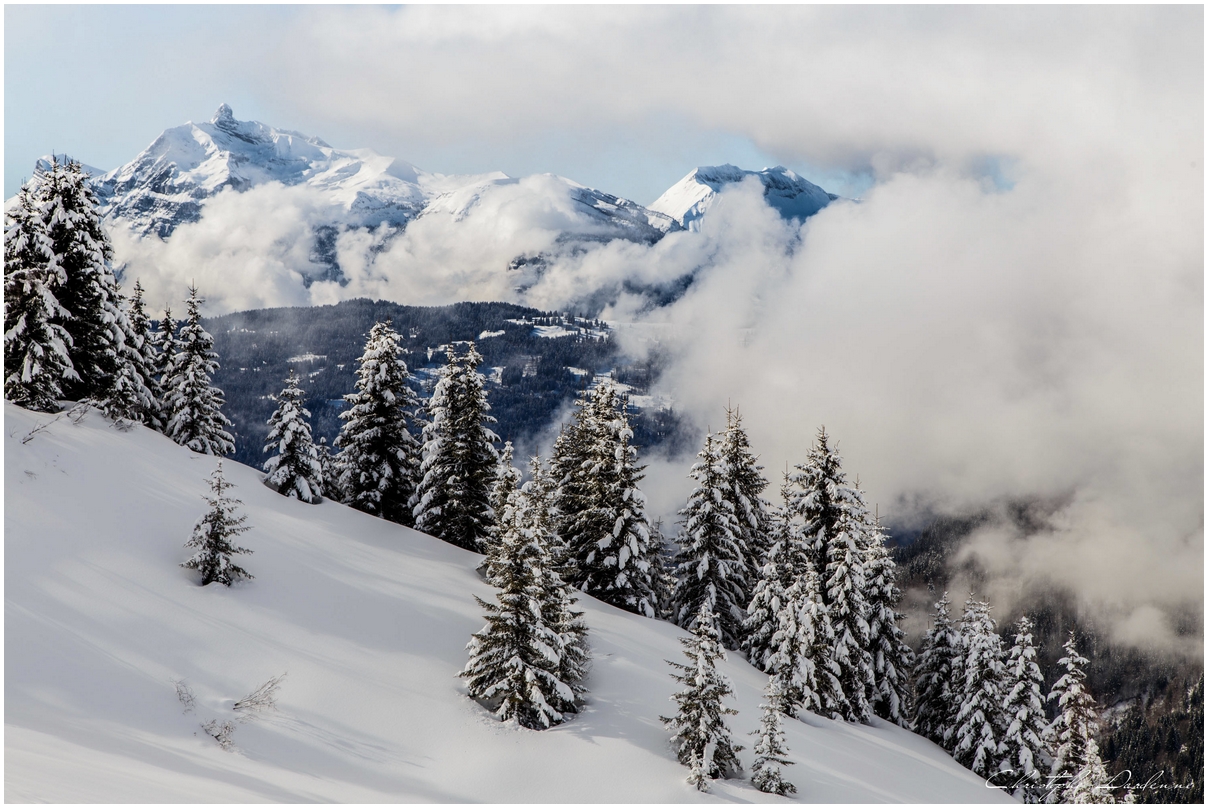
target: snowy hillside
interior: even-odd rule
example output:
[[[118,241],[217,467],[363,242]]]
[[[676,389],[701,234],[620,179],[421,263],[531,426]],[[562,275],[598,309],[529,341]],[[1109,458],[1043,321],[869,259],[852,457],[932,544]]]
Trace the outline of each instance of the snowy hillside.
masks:
[[[710,208],[718,193],[727,185],[740,182],[749,177],[755,177],[764,187],[764,197],[768,205],[777,210],[786,219],[804,219],[814,214],[838,198],[782,166],[755,171],[746,170],[728,164],[720,166],[704,166],[696,168],[652,203],[650,209],[668,216],[688,230],[699,230],[700,221]]]
[[[472,595],[491,596],[473,570],[479,556],[333,503],[311,506],[283,498],[259,484],[259,473],[228,461],[226,467],[252,527],[241,542],[255,551],[243,563],[257,578],[230,589],[199,586],[179,564],[214,462],[141,427],[122,434],[93,412],[80,420],[32,413],[5,403],[5,798],[9,801],[611,801],[774,801],[743,780],[717,782],[712,796],[700,796],[686,784],[657,716],[669,712],[673,687],[664,658],[680,659],[679,629],[584,599],[594,655],[588,708],[567,724],[541,733],[500,725],[466,696],[456,673],[465,662],[464,644],[483,621]],[[1005,801],[931,743],[893,726],[851,726],[813,717],[785,724],[801,801]],[[733,658],[722,668],[734,681],[740,713],[730,723],[737,737],[757,727],[762,674]],[[285,673],[276,710],[240,724],[232,703],[272,677]],[[211,719],[235,721],[232,751],[225,751],[199,727]],[[195,695],[194,709],[186,714],[173,683],[182,679]]]

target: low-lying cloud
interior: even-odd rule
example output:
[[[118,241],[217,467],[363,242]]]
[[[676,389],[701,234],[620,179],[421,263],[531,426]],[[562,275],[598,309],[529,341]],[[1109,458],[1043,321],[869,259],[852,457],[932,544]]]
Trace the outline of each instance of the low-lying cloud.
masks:
[[[1013,498],[1039,497],[1063,503],[1038,533],[987,527],[962,551],[990,574],[989,595],[1001,610],[1045,582],[1063,586],[1123,644],[1200,653],[1203,639],[1178,635],[1171,615],[1203,606],[1203,61],[1200,9],[862,9],[546,11],[506,16],[508,27],[458,28],[443,7],[396,14],[380,10],[315,11],[322,24],[297,101],[372,127],[447,133],[499,120],[499,137],[522,137],[529,128],[634,121],[659,108],[746,135],[773,154],[876,175],[876,184],[859,202],[839,201],[801,225],[778,218],[753,184],[730,187],[711,210],[700,233],[674,233],[653,245],[615,241],[567,247],[558,234],[587,224],[538,177],[494,188],[474,205],[421,217],[402,232],[348,231],[336,243],[348,284],[300,282],[315,270],[308,227],[333,214],[304,189],[275,187],[219,196],[166,243],[118,241],[119,252],[158,294],[194,278],[222,308],[330,302],[355,295],[429,304],[465,300],[511,300],[556,310],[606,289],[607,316],[639,326],[618,332],[632,354],[642,354],[654,336],[673,359],[660,384],[694,424],[717,427],[727,402],[738,403],[770,474],[802,460],[820,423],[839,440],[846,465],[889,519],[905,520],[917,505],[954,513]],[[656,459],[648,472],[652,504],[666,512],[686,491],[686,464]],[[692,277],[684,296],[661,309],[623,288],[665,284]],[[569,69],[611,51],[609,82],[594,82]],[[435,59],[453,67],[422,83],[407,66]],[[545,255],[544,268],[506,269],[521,255]],[[391,70],[364,70],[359,60],[392,53]],[[347,79],[344,55],[354,53],[362,81]],[[767,47],[769,13],[785,48]]]

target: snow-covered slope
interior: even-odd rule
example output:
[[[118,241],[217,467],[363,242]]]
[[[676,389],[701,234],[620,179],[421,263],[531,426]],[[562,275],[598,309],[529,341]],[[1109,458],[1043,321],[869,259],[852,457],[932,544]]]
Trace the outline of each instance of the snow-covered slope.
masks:
[[[567,724],[541,733],[500,725],[466,695],[456,674],[465,661],[465,642],[484,623],[472,595],[491,596],[473,570],[479,556],[336,504],[304,505],[263,488],[254,469],[227,462],[227,472],[253,528],[241,538],[255,553],[242,562],[257,578],[233,588],[201,587],[179,565],[213,462],[142,428],[121,434],[95,413],[76,424],[70,418],[31,413],[5,403],[5,798],[9,801],[620,801],[671,802],[701,799],[685,782],[657,716],[669,711],[673,687],[664,658],[680,658],[677,627],[637,617],[584,598],[594,655],[589,708]],[[890,725],[852,726],[812,717],[786,723],[798,799],[805,801],[975,801],[1003,799],[929,742]],[[200,727],[201,721],[235,719],[232,703],[272,676],[286,672],[275,713],[235,726],[233,751],[223,751]],[[731,726],[739,736],[757,727],[761,674],[733,658],[723,666],[738,691]],[[775,801],[738,780],[718,783],[710,799]],[[196,695],[195,710],[185,714],[173,681],[184,679]]]
[[[742,181],[748,177],[755,177],[763,184],[765,201],[787,219],[803,219],[816,213],[838,197],[809,182],[782,165],[757,171],[746,170],[727,164],[720,166],[704,166],[696,168],[651,204],[649,209],[667,215],[689,230],[699,230],[700,221],[724,186]]]

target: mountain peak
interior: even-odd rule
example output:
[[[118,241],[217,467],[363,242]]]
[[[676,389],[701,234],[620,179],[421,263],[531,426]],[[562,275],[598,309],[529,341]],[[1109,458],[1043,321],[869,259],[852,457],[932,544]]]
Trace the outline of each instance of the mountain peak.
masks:
[[[231,124],[235,122],[233,110],[228,104],[224,102],[218,107],[210,122],[216,125]]]
[[[689,230],[699,230],[701,219],[725,186],[742,181],[748,177],[755,177],[763,184],[765,201],[787,220],[803,220],[816,213],[837,198],[783,166],[777,166],[759,171],[751,171],[729,164],[717,166],[699,166],[673,186],[648,207],[652,210],[667,215]]]

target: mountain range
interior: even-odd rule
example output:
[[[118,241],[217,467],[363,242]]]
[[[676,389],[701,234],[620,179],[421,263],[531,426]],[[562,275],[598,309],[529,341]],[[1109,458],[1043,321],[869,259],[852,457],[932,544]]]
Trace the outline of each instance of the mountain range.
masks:
[[[166,129],[133,160],[107,172],[90,168],[107,225],[115,235],[118,262],[128,265],[155,297],[157,278],[172,289],[194,277],[215,297],[231,269],[266,260],[274,266],[273,277],[250,283],[264,288],[284,285],[287,291],[215,302],[223,309],[325,302],[356,295],[387,298],[403,303],[443,304],[463,300],[503,300],[543,307],[569,306],[593,315],[624,292],[636,292],[659,305],[683,293],[691,277],[626,278],[590,281],[577,277],[574,264],[586,253],[612,243],[654,246],[670,233],[699,231],[722,190],[751,177],[760,184],[767,204],[787,220],[804,220],[839,198],[782,166],[750,171],[725,164],[695,168],[648,207],[549,173],[515,178],[503,174],[437,174],[367,149],[339,150],[317,137],[238,118],[224,103],[209,120]],[[430,290],[448,277],[413,280],[411,289],[381,289],[381,278],[419,277],[412,267],[424,250],[434,253],[423,269],[427,273],[437,260],[458,268],[468,279],[458,288],[418,297],[414,285]],[[397,260],[364,272],[419,222],[419,249],[407,244]],[[219,280],[199,271],[198,256],[230,255]],[[309,288],[320,280],[353,288],[308,298]],[[236,241],[251,226],[261,230],[263,244]],[[524,297],[544,280],[564,291]],[[196,225],[185,241],[168,248],[183,226]],[[266,199],[248,197],[241,208],[236,200],[252,190]],[[269,237],[267,227],[290,227]]]

